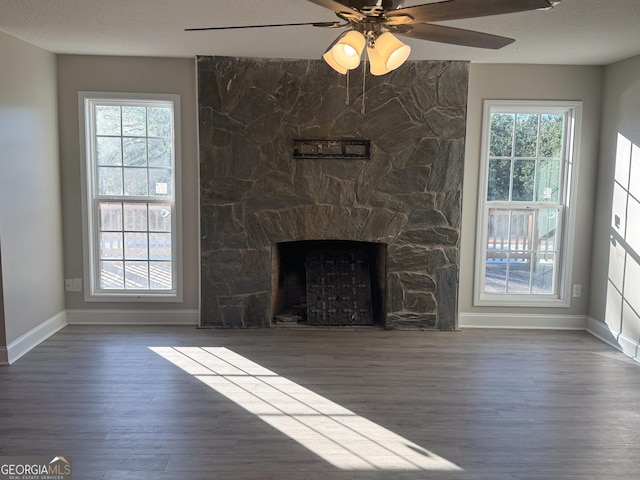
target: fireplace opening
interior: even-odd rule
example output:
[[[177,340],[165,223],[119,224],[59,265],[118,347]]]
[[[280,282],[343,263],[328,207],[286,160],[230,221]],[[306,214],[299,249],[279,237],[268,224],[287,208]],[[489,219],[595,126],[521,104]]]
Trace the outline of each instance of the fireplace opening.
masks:
[[[369,325],[384,326],[386,317],[386,244],[367,242],[336,240],[312,240],[276,243],[272,248],[272,299],[273,325],[341,326],[350,325]]]

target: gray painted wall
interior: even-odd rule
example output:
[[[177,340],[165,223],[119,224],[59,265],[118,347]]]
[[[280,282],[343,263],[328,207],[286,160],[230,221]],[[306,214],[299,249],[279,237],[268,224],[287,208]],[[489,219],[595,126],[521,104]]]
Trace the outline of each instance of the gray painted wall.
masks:
[[[8,364],[8,355],[5,328],[4,303],[4,293],[2,281],[2,269],[1,248],[0,244],[0,365]]]
[[[466,140],[462,219],[459,306],[460,313],[494,313],[570,315],[588,315],[591,253],[595,179],[597,169],[603,68],[591,66],[567,66],[472,64],[470,70]],[[543,100],[583,100],[582,142],[580,148],[576,234],[575,248],[569,253],[573,256],[573,270],[570,276],[571,283],[583,284],[582,298],[572,298],[570,308],[527,308],[473,307],[473,290],[479,173],[481,153],[481,136],[483,105],[484,99]]]
[[[603,110],[594,231],[594,241],[590,314],[595,319],[606,323],[615,335],[619,333],[636,344],[640,338],[640,226],[640,55],[608,66],[605,70],[603,96]],[[633,160],[631,168],[629,151],[628,147],[632,148]]]
[[[2,272],[6,342],[10,344],[21,336],[64,311],[61,217],[56,108],[56,67],[54,55],[0,32],[0,239],[2,246]]]
[[[127,309],[197,309],[199,301],[198,266],[198,197],[197,124],[195,67],[193,59],[144,58],[139,57],[110,57],[58,55],[60,146],[64,217],[64,269],[66,278],[83,278],[83,248],[81,200],[81,175],[78,106],[78,91],[88,91],[179,94],[181,98],[182,217],[183,235],[183,303],[107,303],[85,302],[83,293],[68,292],[66,296],[67,309]]]

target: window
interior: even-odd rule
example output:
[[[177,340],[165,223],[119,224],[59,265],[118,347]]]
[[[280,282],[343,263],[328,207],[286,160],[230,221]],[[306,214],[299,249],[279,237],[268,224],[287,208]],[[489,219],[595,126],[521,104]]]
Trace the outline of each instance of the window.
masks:
[[[85,122],[83,131],[85,160],[84,164],[85,216],[85,290],[87,300],[168,299],[179,300],[179,266],[178,243],[179,224],[176,213],[177,158],[178,144],[176,121],[179,108],[179,97],[174,95],[154,96],[135,96],[119,94],[94,94],[81,92],[80,97]]]
[[[568,306],[570,259],[569,251],[573,236],[572,182],[576,171],[575,167],[577,128],[581,106],[580,102],[521,102],[486,101],[483,130],[482,169],[478,217],[479,221],[476,259],[475,305],[549,306]]]

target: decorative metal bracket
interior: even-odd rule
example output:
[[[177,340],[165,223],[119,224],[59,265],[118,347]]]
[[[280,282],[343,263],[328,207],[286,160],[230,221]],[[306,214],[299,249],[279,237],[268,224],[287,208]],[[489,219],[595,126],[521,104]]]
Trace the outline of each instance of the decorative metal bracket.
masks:
[[[345,159],[366,160],[370,159],[370,140],[293,140],[293,157],[296,159]]]

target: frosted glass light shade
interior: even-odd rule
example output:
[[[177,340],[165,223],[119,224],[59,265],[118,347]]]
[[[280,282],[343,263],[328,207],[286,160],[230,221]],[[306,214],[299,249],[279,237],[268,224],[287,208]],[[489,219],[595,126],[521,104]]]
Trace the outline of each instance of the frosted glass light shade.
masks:
[[[330,66],[340,73],[346,73],[346,70],[351,70],[356,68],[360,63],[360,57],[365,46],[366,40],[363,34],[354,30],[351,30],[341,35],[329,48],[323,57]],[[340,67],[339,69],[333,65]]]
[[[370,73],[375,76],[379,76],[387,74],[391,71],[386,66],[379,53],[375,48],[367,47],[367,53],[369,61]]]
[[[347,69],[342,67],[335,62],[332,55],[330,50],[328,50],[323,56],[323,58],[327,64],[333,68],[334,70],[343,75],[347,73]]]
[[[411,50],[410,46],[406,45],[389,32],[385,32],[376,39],[374,48],[387,69],[387,71],[391,71],[399,67],[406,61],[410,54]]]

